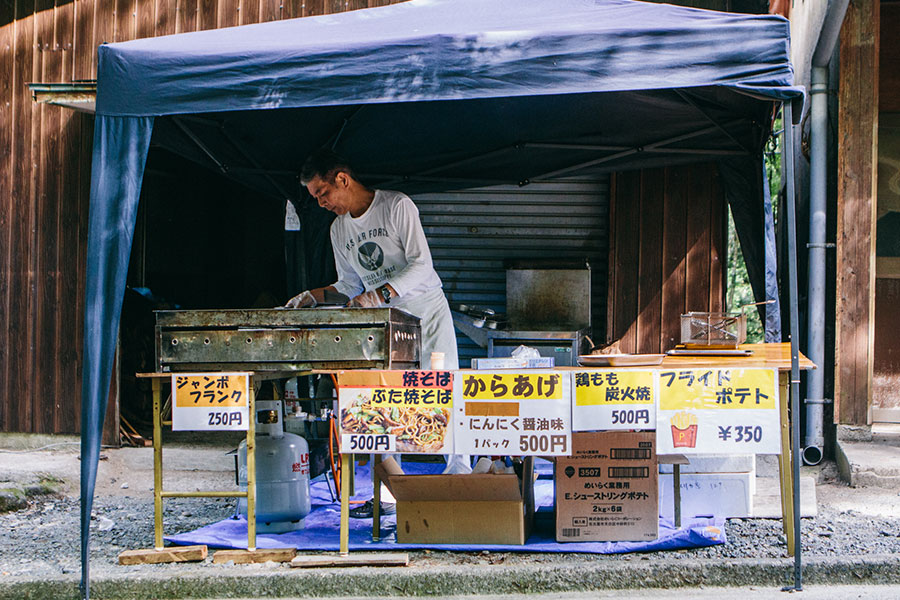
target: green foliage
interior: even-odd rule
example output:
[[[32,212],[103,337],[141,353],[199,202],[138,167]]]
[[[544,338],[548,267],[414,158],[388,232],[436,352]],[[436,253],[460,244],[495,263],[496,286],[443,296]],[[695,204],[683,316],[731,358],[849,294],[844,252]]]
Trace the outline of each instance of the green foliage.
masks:
[[[764,329],[759,317],[759,312],[756,307],[746,306],[754,301],[747,271],[730,208],[728,214],[726,300],[726,310],[730,312],[744,312],[747,316],[747,342],[756,343],[764,341]],[[767,142],[764,153],[765,171],[769,185],[773,212],[777,223],[777,198],[781,183],[780,152],[780,136],[772,136]],[[774,130],[779,132],[781,125],[780,118],[775,121]]]

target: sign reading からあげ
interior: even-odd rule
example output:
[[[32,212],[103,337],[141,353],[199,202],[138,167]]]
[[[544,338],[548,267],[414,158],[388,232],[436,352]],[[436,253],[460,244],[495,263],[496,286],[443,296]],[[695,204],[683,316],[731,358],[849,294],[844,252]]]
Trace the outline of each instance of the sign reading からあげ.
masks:
[[[565,456],[571,453],[571,404],[570,395],[571,377],[566,373],[547,371],[532,372],[490,371],[458,372],[453,393],[456,399],[455,418],[456,452],[460,454]]]

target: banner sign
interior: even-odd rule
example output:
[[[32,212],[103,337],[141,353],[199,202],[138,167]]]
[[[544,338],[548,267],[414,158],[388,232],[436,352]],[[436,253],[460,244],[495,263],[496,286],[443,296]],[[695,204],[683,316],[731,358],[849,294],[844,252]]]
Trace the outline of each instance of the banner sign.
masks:
[[[592,369],[583,371],[575,371],[573,375],[575,394],[573,408],[573,431],[620,430],[656,430],[656,372],[651,370],[607,369]]]
[[[456,454],[509,455],[566,456],[571,453],[571,376],[567,373],[550,371],[524,372],[505,371],[459,372],[454,389],[454,396],[457,400],[455,412],[456,436]]]
[[[342,453],[453,453],[453,429],[451,420],[453,405],[453,373],[449,371],[411,371],[373,371],[343,372],[338,374],[338,391]]]
[[[185,374],[173,374],[171,379],[173,396],[172,425],[173,431],[246,431],[249,426],[249,391],[250,373],[201,373]]]
[[[657,439],[659,454],[780,454],[780,426],[777,371],[773,369],[700,368],[700,369],[658,370],[659,400]]]

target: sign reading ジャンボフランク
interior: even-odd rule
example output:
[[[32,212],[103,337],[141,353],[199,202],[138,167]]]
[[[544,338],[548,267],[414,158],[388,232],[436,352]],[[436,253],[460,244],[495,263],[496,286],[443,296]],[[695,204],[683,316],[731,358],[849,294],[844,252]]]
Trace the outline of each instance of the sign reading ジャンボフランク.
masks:
[[[458,372],[454,392],[457,403],[454,415],[456,443],[456,452],[460,454],[501,455],[544,455],[565,456],[571,454],[571,411],[570,388],[571,378],[568,374],[550,371],[530,372],[492,371]]]
[[[654,430],[656,426],[656,397],[657,391],[655,371],[622,369],[593,369],[574,372],[573,431],[621,430]]]
[[[174,400],[172,415],[172,427],[174,431],[246,431],[249,426],[249,373],[201,373],[195,374],[172,374],[172,387]]]
[[[453,373],[448,371],[346,371],[338,374],[341,445],[341,453],[453,453],[452,402]]]
[[[658,370],[659,400],[657,423],[658,454],[752,454],[780,454],[780,427],[777,372],[773,369],[703,368]]]

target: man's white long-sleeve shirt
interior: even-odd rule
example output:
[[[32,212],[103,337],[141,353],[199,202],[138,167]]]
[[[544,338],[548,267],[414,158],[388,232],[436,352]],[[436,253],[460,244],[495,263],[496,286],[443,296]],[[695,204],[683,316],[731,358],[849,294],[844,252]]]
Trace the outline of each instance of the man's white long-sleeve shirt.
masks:
[[[400,192],[376,190],[372,203],[363,215],[355,218],[348,213],[337,217],[331,227],[331,239],[335,257],[338,279],[334,286],[338,292],[352,298],[365,291],[372,291],[388,282],[397,293],[397,300],[390,303],[401,306],[430,291],[441,288],[441,281],[433,267],[431,254],[419,218],[418,209],[409,197]]]

